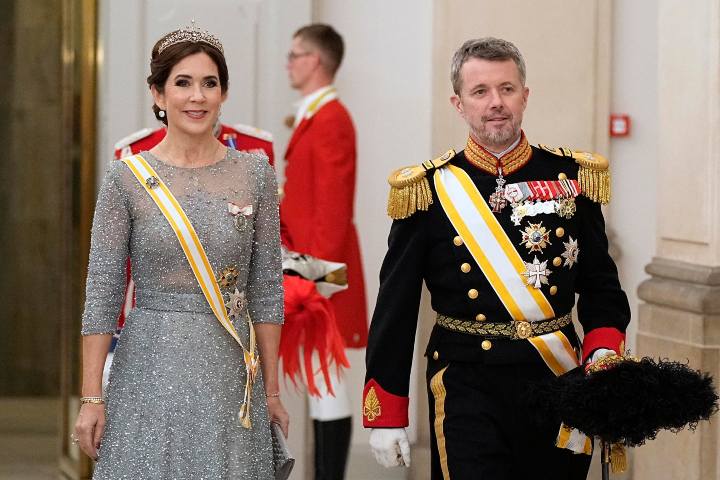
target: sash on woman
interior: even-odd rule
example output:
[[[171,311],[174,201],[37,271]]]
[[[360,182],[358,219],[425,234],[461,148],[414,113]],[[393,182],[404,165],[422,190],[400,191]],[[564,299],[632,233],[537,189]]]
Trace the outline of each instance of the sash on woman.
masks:
[[[251,428],[250,411],[252,389],[260,360],[256,350],[255,331],[249,313],[247,317],[250,343],[249,348],[245,347],[235,327],[229,317],[223,297],[207,256],[194,228],[181,206],[172,193],[154,170],[141,155],[121,159],[129,168],[163,214],[175,233],[201,289],[210,307],[218,321],[235,340],[242,349],[247,375],[243,401],[239,414],[240,424],[246,428]]]

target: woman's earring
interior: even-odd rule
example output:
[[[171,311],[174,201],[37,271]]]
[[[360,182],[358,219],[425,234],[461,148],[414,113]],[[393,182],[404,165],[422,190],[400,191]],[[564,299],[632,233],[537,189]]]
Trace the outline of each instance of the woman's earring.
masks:
[[[159,110],[158,115],[160,118],[164,118],[166,114],[164,110]]]

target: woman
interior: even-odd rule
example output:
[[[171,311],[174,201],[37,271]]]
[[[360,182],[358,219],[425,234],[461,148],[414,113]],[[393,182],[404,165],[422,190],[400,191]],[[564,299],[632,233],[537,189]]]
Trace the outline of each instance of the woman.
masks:
[[[287,437],[288,416],[278,396],[277,359],[283,306],[276,179],[266,157],[229,150],[213,136],[212,129],[227,95],[228,75],[221,43],[212,35],[193,28],[174,31],[158,41],[152,52],[151,73],[147,80],[154,99],[153,111],[169,127],[164,141],[134,159],[154,174],[144,179],[137,174],[137,162],[113,162],[100,190],[93,226],[85,311],[83,318],[83,370],[82,403],[75,429],[75,440],[86,454],[98,460],[93,479],[273,478],[270,421],[278,423]],[[105,405],[101,393],[102,368],[123,296],[125,262],[131,256],[137,301],[116,348]],[[197,249],[188,248],[192,236],[182,239],[156,198],[166,186],[196,233]],[[256,375],[247,374],[253,365],[252,344],[256,337],[261,363]],[[207,261],[188,261],[204,249]],[[229,308],[219,309],[212,292]],[[202,277],[203,264],[209,267],[210,276]]]

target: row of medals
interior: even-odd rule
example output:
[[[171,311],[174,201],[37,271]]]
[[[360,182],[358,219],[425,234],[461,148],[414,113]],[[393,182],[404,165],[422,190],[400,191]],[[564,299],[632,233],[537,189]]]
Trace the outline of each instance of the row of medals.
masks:
[[[542,201],[527,200],[511,204],[512,212],[511,219],[516,226],[520,226],[523,218],[527,216],[533,216],[543,213],[550,214],[554,213],[563,218],[569,219],[573,217],[576,211],[575,199],[571,197]],[[525,229],[521,230],[522,238],[521,244],[526,246],[530,252],[541,252],[549,243],[549,233],[542,225],[542,221],[535,224],[531,223]],[[536,255],[531,262],[524,262],[526,268],[524,275],[527,285],[539,290],[543,284],[548,285],[548,276],[553,272],[547,267],[548,259],[540,262]],[[500,213],[509,203],[505,196],[505,181],[503,177],[501,168],[499,168],[496,180],[497,185],[493,194],[490,195],[488,202],[494,213]],[[569,236],[569,242],[563,242],[565,250],[562,254],[564,261],[563,265],[572,268],[577,261],[579,250],[577,241]],[[529,321],[517,321],[516,331],[519,338],[524,339],[532,336],[532,327]]]

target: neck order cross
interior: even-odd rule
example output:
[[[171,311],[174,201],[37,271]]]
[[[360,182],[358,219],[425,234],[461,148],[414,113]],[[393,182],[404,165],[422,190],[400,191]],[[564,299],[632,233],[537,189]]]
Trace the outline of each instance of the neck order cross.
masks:
[[[532,150],[525,136],[524,132],[522,132],[520,141],[516,147],[498,159],[494,155],[478,144],[470,136],[468,138],[465,151],[465,155],[469,162],[478,168],[491,174],[497,175],[495,192],[489,196],[489,204],[494,213],[500,213],[507,205],[507,201],[504,195],[504,190],[506,182],[504,175],[509,175],[523,166],[528,162],[532,155]]]

